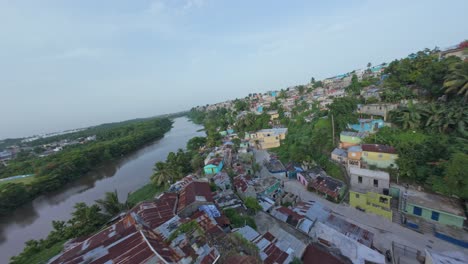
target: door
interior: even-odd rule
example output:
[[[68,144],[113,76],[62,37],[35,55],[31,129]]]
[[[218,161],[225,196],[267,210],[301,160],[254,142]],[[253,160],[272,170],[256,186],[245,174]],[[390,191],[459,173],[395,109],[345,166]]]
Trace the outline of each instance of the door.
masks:
[[[440,221],[439,220],[440,213],[438,212],[432,211],[431,219],[436,221]]]

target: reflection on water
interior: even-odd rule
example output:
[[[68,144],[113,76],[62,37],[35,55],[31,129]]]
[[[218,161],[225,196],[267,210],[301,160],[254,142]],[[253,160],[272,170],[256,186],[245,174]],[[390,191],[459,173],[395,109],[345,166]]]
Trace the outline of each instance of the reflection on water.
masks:
[[[52,228],[51,224],[52,220],[67,220],[73,210],[73,206],[78,202],[92,203],[96,200],[104,197],[105,192],[117,190],[121,199],[125,199],[128,193],[137,189],[148,182],[155,162],[165,160],[168,153],[184,147],[189,139],[196,136],[203,136],[205,132],[197,131],[202,127],[192,123],[185,118],[176,118],[172,130],[166,134],[164,138],[145,147],[117,161],[109,162],[73,182],[68,184],[58,191],[40,197],[18,209],[9,216],[0,218],[0,263],[7,263],[10,257],[21,252],[26,240],[45,238]]]

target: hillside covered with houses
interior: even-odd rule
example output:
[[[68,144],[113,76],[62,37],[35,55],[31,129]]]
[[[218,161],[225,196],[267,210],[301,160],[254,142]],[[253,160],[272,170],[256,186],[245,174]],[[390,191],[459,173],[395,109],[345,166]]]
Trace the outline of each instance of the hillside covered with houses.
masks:
[[[465,42],[446,50],[427,49],[391,62],[352,71],[319,81],[312,78],[310,83],[264,93],[251,93],[244,98],[193,108],[187,115],[193,122],[204,125],[206,136],[192,138],[185,149],[170,153],[165,161],[156,163],[150,183],[144,191],[131,194],[126,202],[120,202],[116,193],[110,193],[94,205],[77,204],[72,220],[67,222],[57,221],[47,239],[29,242],[22,254],[13,258],[11,263],[24,263],[41,253],[51,263],[356,263],[468,263],[467,207],[468,191],[468,136],[466,129],[468,122],[468,62]]]

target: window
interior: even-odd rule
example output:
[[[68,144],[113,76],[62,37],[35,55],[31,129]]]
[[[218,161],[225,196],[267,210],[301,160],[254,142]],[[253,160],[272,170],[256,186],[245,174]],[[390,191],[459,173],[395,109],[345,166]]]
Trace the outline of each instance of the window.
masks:
[[[379,154],[378,157],[381,158],[383,157],[383,154]]]
[[[355,198],[359,198],[360,197],[359,194],[356,193],[355,196]]]
[[[415,206],[413,208],[413,214],[416,215],[421,216],[422,214],[422,208]]]
[[[358,183],[362,183],[362,177],[360,176],[358,176]]]
[[[363,152],[363,155],[367,157],[367,155],[368,157],[367,152]]]
[[[351,153],[351,156],[355,157],[356,155],[356,153]]]
[[[374,179],[373,181],[374,187],[378,187],[378,180]]]
[[[439,220],[440,213],[433,211],[432,212],[431,219],[436,221],[440,221]]]
[[[380,197],[379,200],[380,203],[385,203],[385,205],[388,201],[388,198],[382,197]]]

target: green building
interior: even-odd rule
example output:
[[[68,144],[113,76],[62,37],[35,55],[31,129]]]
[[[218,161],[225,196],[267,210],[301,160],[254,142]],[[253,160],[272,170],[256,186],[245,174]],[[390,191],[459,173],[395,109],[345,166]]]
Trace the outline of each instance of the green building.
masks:
[[[430,222],[436,222],[440,224],[462,228],[464,220],[466,219],[463,208],[458,200],[449,197],[410,190],[408,190],[402,194],[402,204],[404,211],[407,215],[416,216],[421,218]]]

